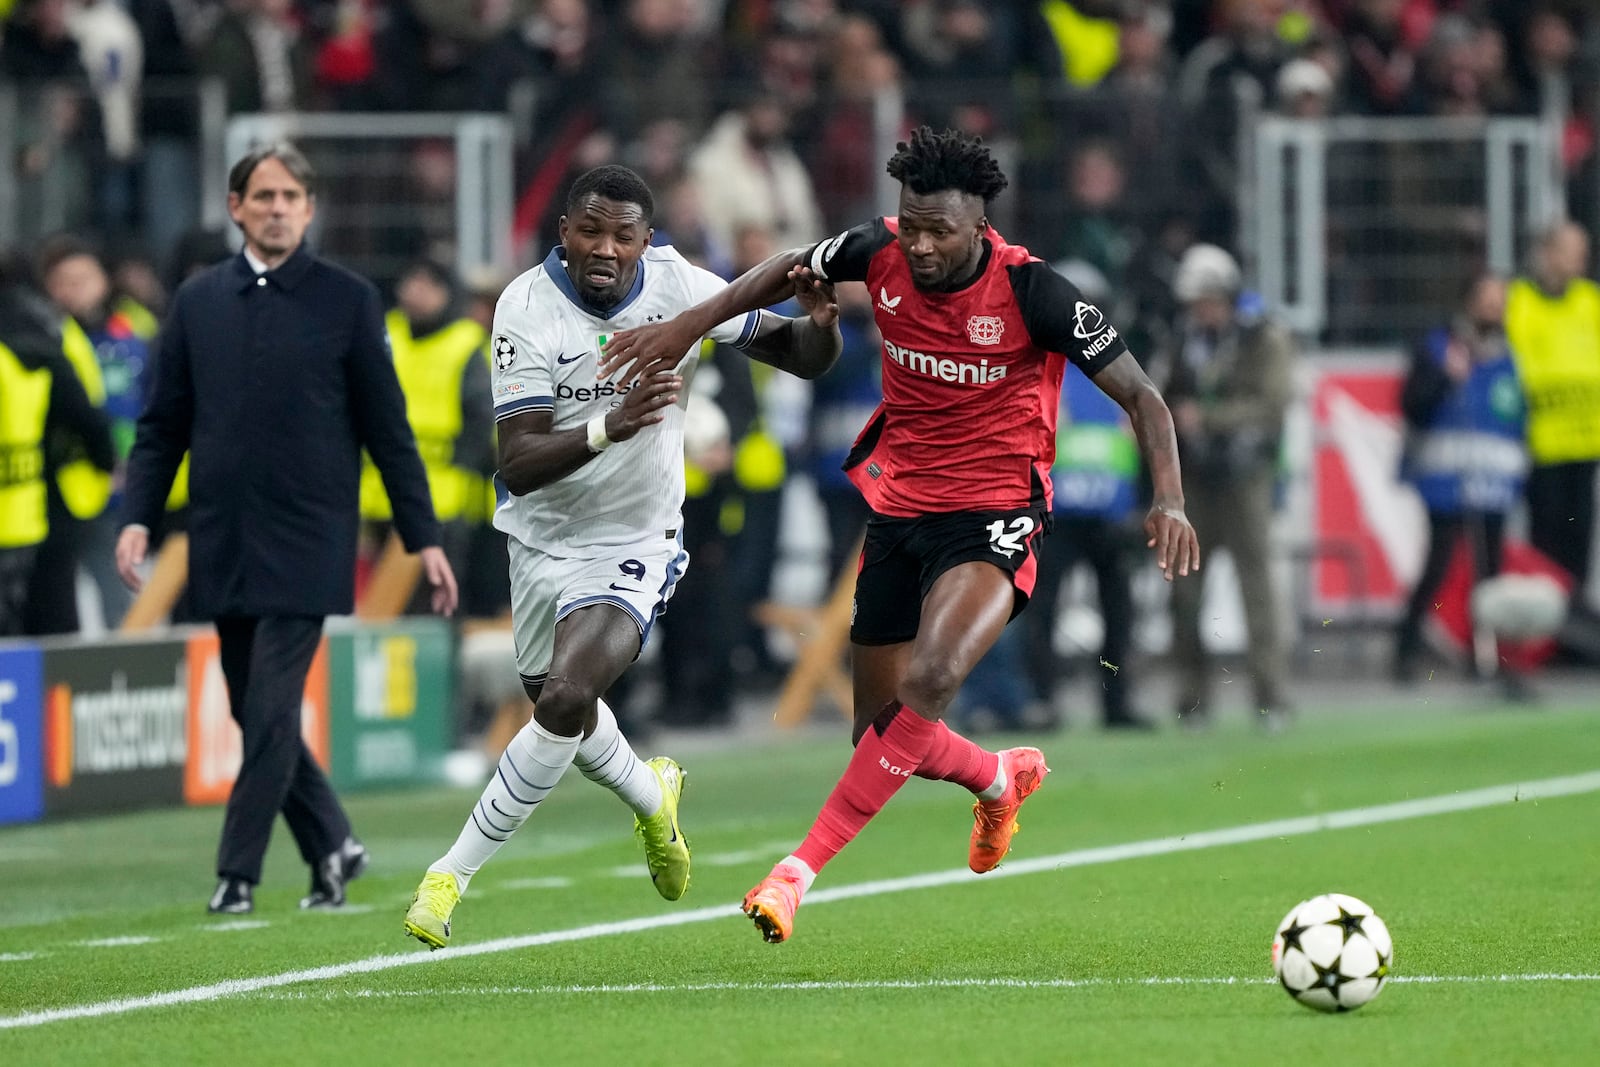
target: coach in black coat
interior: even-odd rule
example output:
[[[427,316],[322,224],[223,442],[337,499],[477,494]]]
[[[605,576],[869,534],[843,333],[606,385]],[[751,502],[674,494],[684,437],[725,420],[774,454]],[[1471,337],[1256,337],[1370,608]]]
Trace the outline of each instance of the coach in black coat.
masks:
[[[387,343],[380,298],[369,281],[317,257],[302,242],[314,212],[314,173],[292,145],[258,147],[233,167],[229,181],[229,212],[244,234],[243,253],[195,275],[179,289],[161,334],[155,386],[129,459],[125,522],[117,547],[119,570],[133,587],[182,455],[190,451],[190,593],[196,614],[216,621],[233,714],[244,734],[244,761],[228,804],[218,859],[219,883],[211,911],[248,912],[273,823],[281,809],[312,872],[312,890],[301,906],[339,906],[346,882],[365,866],[366,856],[324,775],[299,736],[301,696],[326,615],[353,611],[360,450],[372,455],[394,505],[394,525],[409,551],[421,553],[438,612],[454,610],[456,584],[439,546],[439,530]]]

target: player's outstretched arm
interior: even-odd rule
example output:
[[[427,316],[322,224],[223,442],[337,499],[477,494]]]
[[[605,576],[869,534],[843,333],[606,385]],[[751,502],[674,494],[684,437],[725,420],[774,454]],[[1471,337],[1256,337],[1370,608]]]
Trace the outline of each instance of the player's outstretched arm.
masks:
[[[807,249],[795,248],[779,253],[741,275],[714,296],[690,308],[669,321],[622,330],[612,337],[604,347],[598,369],[598,378],[608,379],[620,368],[627,368],[622,380],[630,381],[652,371],[676,366],[686,352],[719,324],[740,315],[759,310],[789,298],[795,290],[788,272],[803,261]]]
[[[1101,369],[1092,380],[1128,413],[1145,462],[1152,476],[1154,490],[1152,505],[1144,523],[1149,547],[1156,549],[1156,561],[1168,581],[1200,569],[1200,551],[1197,537],[1185,514],[1180,466],[1172,418],[1164,399],[1135,359],[1125,352]]]
[[[511,495],[521,496],[568,476],[613,444],[630,439],[649,426],[663,422],[666,408],[676,402],[684,384],[682,378],[669,372],[654,372],[629,390],[620,404],[602,416],[596,416],[588,425],[560,431],[553,430],[553,413],[548,410],[533,410],[514,415],[498,424],[500,474]]]
[[[793,318],[764,315],[755,337],[746,348],[746,353],[752,358],[805,379],[816,379],[833,367],[842,351],[842,337],[838,329],[839,307],[834,287],[805,266],[794,266],[788,273],[792,294],[806,314]]]

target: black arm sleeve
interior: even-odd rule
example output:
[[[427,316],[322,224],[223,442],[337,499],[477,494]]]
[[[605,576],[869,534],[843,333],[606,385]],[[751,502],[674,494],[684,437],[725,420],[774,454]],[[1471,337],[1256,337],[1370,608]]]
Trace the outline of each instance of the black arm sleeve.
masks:
[[[1024,322],[1034,343],[1047,351],[1062,353],[1091,378],[1128,349],[1120,333],[1097,306],[1088,301],[1074,285],[1041,261],[1031,261],[1007,269]]]
[[[879,217],[870,222],[858,225],[812,247],[806,254],[804,262],[826,280],[832,282],[865,281],[871,258],[880,250],[896,239],[883,218]]]
[[[174,476],[191,439],[194,403],[185,308],[196,292],[190,285],[178,291],[161,331],[155,357],[155,380],[147,403],[137,422],[135,441],[127,462],[123,510],[123,523],[144,525],[151,530],[159,529]]]

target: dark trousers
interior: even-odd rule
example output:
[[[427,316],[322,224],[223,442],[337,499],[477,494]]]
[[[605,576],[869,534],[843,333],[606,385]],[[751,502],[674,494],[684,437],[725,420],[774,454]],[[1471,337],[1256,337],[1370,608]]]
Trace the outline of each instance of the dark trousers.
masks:
[[[1398,632],[1396,651],[1397,663],[1404,665],[1421,651],[1421,624],[1444,577],[1459,540],[1464,536],[1472,553],[1474,575],[1478,581],[1500,573],[1505,516],[1501,513],[1470,513],[1453,514],[1429,512],[1430,540],[1423,571],[1411,595]]]
[[[77,633],[80,627],[76,593],[77,570],[84,536],[83,521],[73,517],[52,486],[49,499],[49,531],[44,541],[39,545],[30,576],[24,618],[24,632],[32,637]]]
[[[1590,572],[1595,516],[1595,483],[1597,462],[1588,461],[1535,466],[1530,472],[1526,488],[1531,544],[1568,571],[1575,580],[1574,603],[1581,603]]]
[[[1275,474],[1272,470],[1242,471],[1230,479],[1185,473],[1184,484],[1187,513],[1199,539],[1204,560],[1221,548],[1227,549],[1237,572],[1246,620],[1248,643],[1246,657],[1253,684],[1256,709],[1270,710],[1282,706],[1286,669],[1270,545]],[[1180,677],[1179,714],[1198,708],[1203,714],[1209,707],[1213,677],[1200,619],[1206,571],[1175,580],[1170,588],[1174,628],[1173,650]]]
[[[221,664],[229,692],[232,714],[243,734],[243,763],[228,802],[217,859],[217,875],[259,883],[263,860],[276,817],[281,810],[303,858],[312,865],[338,848],[351,833],[349,822],[330,784],[301,737],[301,707],[306,678],[321,637],[323,619],[319,616],[228,617],[217,620]]]
[[[1134,619],[1130,565],[1127,552],[1128,534],[1120,525],[1097,518],[1056,515],[1052,533],[1041,541],[1035,590],[1024,618],[1027,635],[1027,664],[1036,696],[1048,702],[1061,665],[1053,644],[1059,598],[1063,582],[1077,564],[1088,563],[1095,576],[1104,630],[1100,659],[1116,666],[1115,670],[1096,663],[1092,674],[1102,687],[1102,713],[1107,722],[1129,717],[1128,677]]]
[[[30,581],[35,565],[37,545],[0,549],[0,638],[22,636],[25,631],[25,615]]]

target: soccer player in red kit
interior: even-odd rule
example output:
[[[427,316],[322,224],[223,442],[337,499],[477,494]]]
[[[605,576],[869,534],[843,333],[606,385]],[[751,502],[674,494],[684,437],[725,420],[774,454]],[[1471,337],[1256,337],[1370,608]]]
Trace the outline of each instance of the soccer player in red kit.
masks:
[[[860,435],[845,467],[873,510],[859,567],[852,632],[855,753],[804,841],[744,898],[744,909],[771,943],[789,938],[796,909],[815,877],[912,775],[956,782],[977,796],[968,865],[979,874],[993,869],[1009,850],[1019,807],[1049,772],[1039,749],[1021,747],[993,753],[948,729],[940,719],[968,674],[1026,602],[1035,581],[1037,539],[1048,531],[1059,393],[1069,360],[1128,412],[1155,485],[1145,529],[1167,579],[1199,569],[1198,540],[1184,513],[1177,450],[1169,410],[1112,325],[1073,285],[1022,247],[1008,244],[987,222],[986,207],[1008,182],[982,141],[921,126],[889,161],[887,171],[901,183],[898,218],[877,218],[810,248],[781,252],[673,321],[620,333],[608,348],[601,373],[675,360],[715,323],[772,304],[808,284],[830,297],[832,282],[865,281],[883,340],[883,402]]]

